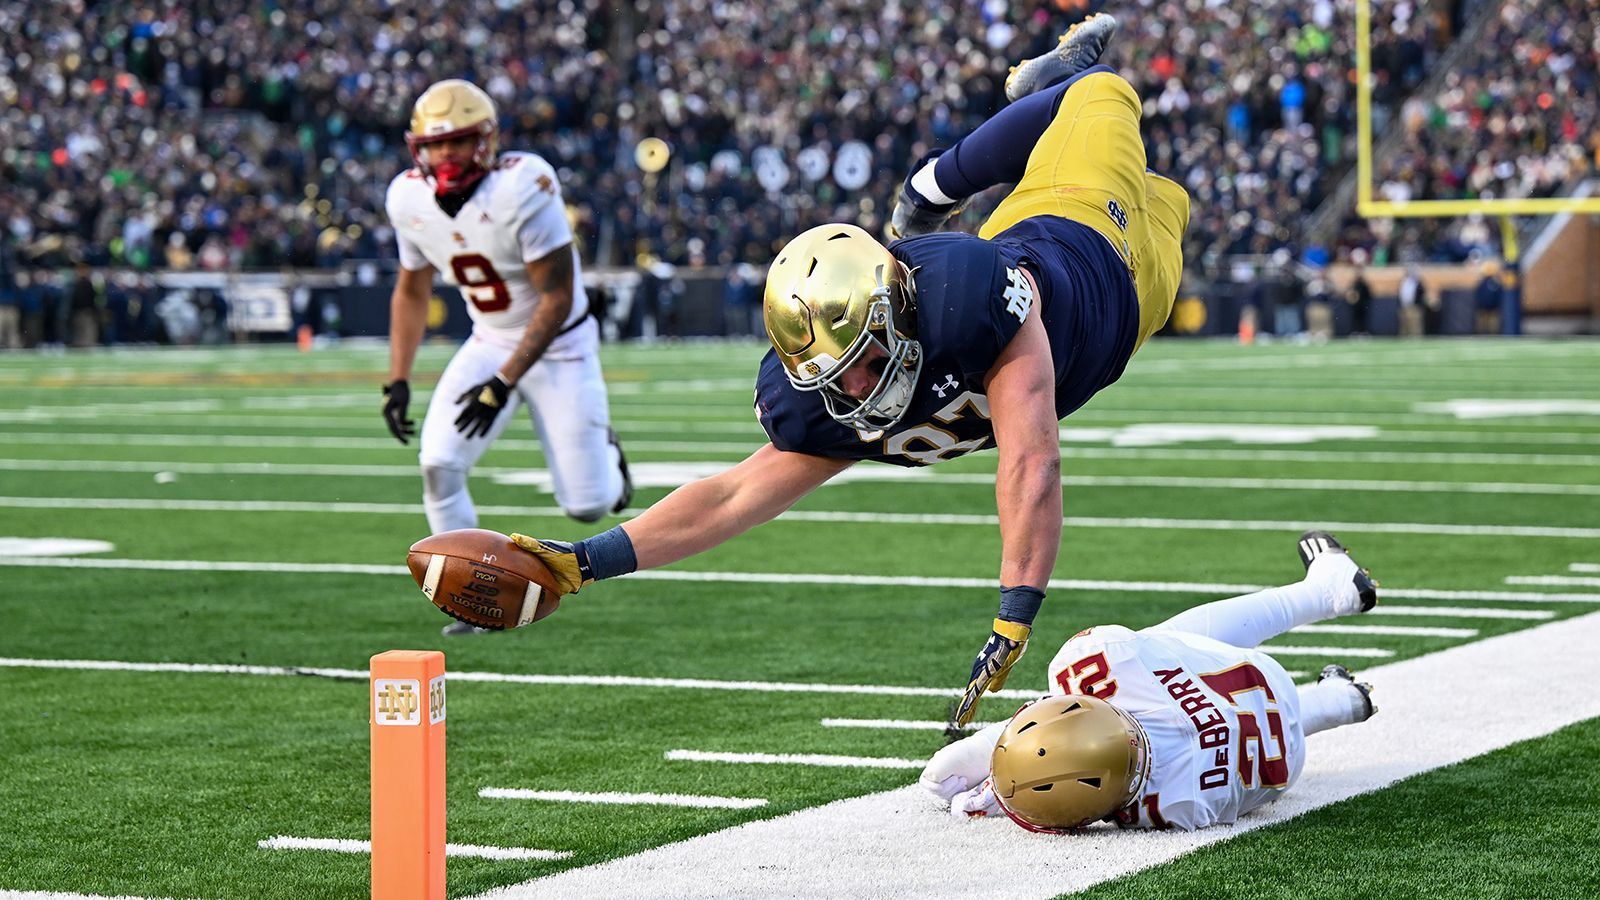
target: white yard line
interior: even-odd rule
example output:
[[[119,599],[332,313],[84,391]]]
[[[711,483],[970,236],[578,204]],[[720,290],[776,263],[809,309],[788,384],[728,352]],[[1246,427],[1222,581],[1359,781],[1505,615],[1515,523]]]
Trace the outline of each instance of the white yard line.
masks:
[[[157,900],[157,898],[144,898],[127,895],[99,895],[64,892],[44,891],[0,890],[0,900]]]
[[[1600,538],[1600,528],[1548,526],[1373,522],[1361,523],[1270,520],[1084,517],[1071,515],[1063,520],[1067,527],[1096,528],[1297,532],[1313,526],[1331,531],[1481,537]],[[0,496],[0,507],[47,509],[97,509],[189,511],[387,514],[419,515],[421,504],[302,501],[246,501],[115,498],[79,498]],[[791,510],[779,516],[783,521],[946,526],[997,526],[997,514],[909,514],[841,511]],[[487,506],[478,508],[481,515],[536,517],[561,517],[565,514],[553,507]],[[629,508],[623,515],[632,517],[643,511]]]
[[[481,789],[478,795],[483,798],[494,799],[525,800],[610,805],[660,805],[697,808],[718,808],[739,809],[758,808],[768,805],[767,799],[674,794],[558,791],[491,787]]]
[[[1293,634],[1336,634],[1468,638],[1475,637],[1479,633],[1478,629],[1468,628],[1409,626],[1330,624],[1302,625],[1293,629]]]
[[[1509,585],[1528,586],[1600,587],[1600,577],[1576,576],[1509,576],[1505,578],[1505,583]]]
[[[341,563],[296,563],[292,562],[112,559],[87,557],[0,557],[0,567],[21,567],[169,571],[217,571],[286,574],[375,575],[388,576],[409,575],[404,565]],[[840,575],[819,573],[706,572],[665,569],[631,573],[628,580],[762,584],[803,584],[938,588],[994,588],[998,583],[992,578]],[[1051,590],[1215,595],[1216,599],[1260,591],[1266,586],[1249,584],[1052,579],[1047,585]],[[1600,593],[1564,593],[1385,588],[1381,591],[1385,598],[1472,601],[1576,603],[1600,603]]]
[[[820,720],[821,726],[836,728],[855,728],[893,730],[919,730],[943,732],[950,726],[944,721],[924,720],[863,719],[847,718],[825,718]],[[963,727],[963,730],[974,731],[993,723],[989,722],[975,722]]]
[[[1577,483],[1354,479],[1318,479],[1136,475],[1066,475],[1060,481],[1068,487],[1291,491],[1564,496],[1600,496],[1600,485]],[[419,478],[416,466],[375,464],[310,464],[242,461],[232,462],[0,459],[0,470],[64,472],[175,473],[179,474],[277,477],[315,475],[344,477]],[[860,482],[916,483],[943,485],[992,485],[995,475],[985,472],[945,472],[877,466],[851,468],[823,487],[834,487]],[[315,449],[391,449],[387,443],[345,438],[290,439],[271,437],[230,439],[224,446],[292,448],[305,440]],[[675,487],[733,465],[725,461],[686,461],[675,463],[642,463],[675,474],[648,486]],[[551,478],[546,469],[484,466],[474,473],[507,484],[546,486]],[[111,435],[71,436],[73,443],[88,437],[94,442],[117,445],[144,443],[141,436]],[[496,446],[503,450],[536,454],[543,453],[537,442],[502,439]],[[63,435],[43,435],[53,439],[39,443],[61,443]],[[88,505],[98,501],[84,498],[78,501]]]
[[[1337,658],[1355,657],[1368,658],[1387,658],[1395,655],[1395,651],[1386,649],[1361,647],[1356,648],[1321,646],[1281,645],[1264,644],[1257,648],[1274,656],[1311,656]]]
[[[1465,607],[1423,606],[1397,606],[1386,603],[1382,603],[1364,615],[1385,615],[1448,618],[1474,618],[1528,620],[1546,620],[1554,618],[1557,613],[1547,610],[1533,610]]]
[[[1566,568],[1572,572],[1600,572],[1600,563],[1574,563]]]
[[[559,675],[470,671],[449,671],[448,678],[454,682],[500,683],[557,686],[650,688],[752,692],[937,697],[951,698],[961,696],[962,688],[941,688],[906,686],[723,680],[605,675]],[[58,670],[123,671],[152,673],[241,675],[276,677],[311,676],[347,680],[367,680],[367,670],[313,667],[258,666],[228,664],[20,658],[0,658],[0,668],[32,668]],[[995,696],[1013,699],[1034,699],[1039,695],[1033,691],[1009,689],[996,692]]]
[[[818,754],[776,754],[749,752],[745,753],[701,751],[686,749],[676,749],[665,752],[664,759],[668,761],[706,762],[738,764],[769,764],[823,767],[903,769],[921,769],[928,761],[886,757],[864,757]]]
[[[841,801],[712,833],[605,863],[575,869],[478,895],[483,900],[549,897],[627,900],[761,896],[834,898],[1004,897],[1013,900],[1053,897],[1156,866],[1200,848],[1521,741],[1543,736],[1573,723],[1600,716],[1600,692],[1593,691],[1592,648],[1600,645],[1600,612],[1467,644],[1360,673],[1381,689],[1382,711],[1369,722],[1309,737],[1308,762],[1300,781],[1277,803],[1244,817],[1236,826],[1191,832],[1124,832],[1102,826],[1071,836],[1032,835],[1003,819],[958,821],[938,809],[917,785]],[[1494,696],[1538,696],[1512,716],[1484,716],[1480,708],[1459,701],[1463,683]]]
[[[445,848],[446,856],[498,860],[562,860],[572,856],[572,851],[559,851],[531,848],[515,848],[446,843]],[[367,840],[276,836],[258,842],[258,847],[267,850],[309,850],[348,853],[371,853],[371,842]]]

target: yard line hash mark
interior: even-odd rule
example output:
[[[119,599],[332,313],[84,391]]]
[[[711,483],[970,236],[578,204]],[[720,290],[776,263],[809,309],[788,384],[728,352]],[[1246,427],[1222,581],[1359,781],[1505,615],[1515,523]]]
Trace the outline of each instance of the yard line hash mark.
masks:
[[[556,851],[533,848],[514,848],[448,843],[445,847],[446,857],[460,857],[496,860],[562,860],[573,856],[572,851]],[[258,842],[258,847],[267,850],[309,850],[348,853],[371,853],[371,842],[367,840],[276,836]]]
[[[718,808],[739,809],[758,808],[768,805],[767,799],[674,794],[558,791],[490,787],[481,789],[478,794],[482,798],[494,799],[527,800],[614,805],[661,805],[700,808]]]

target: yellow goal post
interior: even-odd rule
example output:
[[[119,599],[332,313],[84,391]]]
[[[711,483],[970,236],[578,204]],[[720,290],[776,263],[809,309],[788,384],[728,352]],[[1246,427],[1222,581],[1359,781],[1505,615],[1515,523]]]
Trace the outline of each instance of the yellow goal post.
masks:
[[[1373,197],[1373,144],[1371,110],[1371,0],[1356,0],[1357,98],[1358,157],[1357,213],[1367,218],[1404,217],[1420,218],[1433,217],[1438,218],[1459,217],[1477,213],[1487,216],[1554,215],[1565,213],[1600,214],[1600,197],[1515,198],[1399,201],[1378,200]]]

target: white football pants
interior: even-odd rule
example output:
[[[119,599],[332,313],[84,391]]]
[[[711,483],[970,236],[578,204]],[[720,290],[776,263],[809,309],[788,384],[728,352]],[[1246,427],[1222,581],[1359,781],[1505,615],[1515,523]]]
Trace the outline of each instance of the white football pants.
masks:
[[[510,400],[487,434],[470,440],[456,429],[455,422],[464,405],[457,402],[461,394],[489,379],[511,354],[511,349],[471,336],[452,358],[435,387],[422,426],[419,455],[424,477],[424,506],[432,532],[477,527],[477,514],[467,487],[467,474],[516,416],[519,405],[525,405],[545,454],[545,462],[558,504],[570,517],[587,522],[603,517],[619,499],[623,487],[617,448],[610,446],[608,401],[598,355],[598,329],[592,318],[560,340],[560,352],[548,352],[515,384]]]
[[[1303,625],[1351,613],[1360,607],[1352,578],[1358,568],[1347,554],[1327,554],[1314,559],[1302,582],[1193,607],[1149,629],[1199,634],[1239,647],[1254,648],[1264,641]],[[1360,721],[1366,705],[1349,682],[1331,679],[1326,682],[1298,687],[1302,728],[1306,734]]]

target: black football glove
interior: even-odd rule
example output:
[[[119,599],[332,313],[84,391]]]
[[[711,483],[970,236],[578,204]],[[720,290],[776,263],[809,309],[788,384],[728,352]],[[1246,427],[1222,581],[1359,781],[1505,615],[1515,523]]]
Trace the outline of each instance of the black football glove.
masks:
[[[401,444],[409,444],[409,438],[415,435],[415,421],[407,418],[410,396],[408,380],[398,379],[383,386],[383,398],[382,413],[389,431]]]
[[[486,381],[463,392],[455,402],[466,404],[455,421],[456,429],[469,439],[488,434],[498,415],[505,408],[512,387],[497,374]]]

